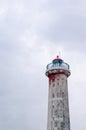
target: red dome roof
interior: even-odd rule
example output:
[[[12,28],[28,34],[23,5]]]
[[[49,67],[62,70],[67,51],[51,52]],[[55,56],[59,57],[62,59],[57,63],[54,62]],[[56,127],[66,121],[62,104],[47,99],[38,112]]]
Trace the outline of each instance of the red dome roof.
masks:
[[[59,60],[63,61],[58,55],[53,61]]]

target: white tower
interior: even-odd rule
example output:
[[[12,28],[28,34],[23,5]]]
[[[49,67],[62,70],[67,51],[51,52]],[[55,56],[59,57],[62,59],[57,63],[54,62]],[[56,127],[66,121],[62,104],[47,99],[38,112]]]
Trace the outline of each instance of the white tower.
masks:
[[[57,56],[56,59],[53,60],[52,63],[48,64],[46,68],[46,75],[49,79],[49,89],[48,106],[48,121],[47,130],[70,130],[70,124],[69,113],[68,96],[68,91],[67,78],[70,74],[70,69],[68,64],[63,61],[63,60],[58,57],[60,56]]]

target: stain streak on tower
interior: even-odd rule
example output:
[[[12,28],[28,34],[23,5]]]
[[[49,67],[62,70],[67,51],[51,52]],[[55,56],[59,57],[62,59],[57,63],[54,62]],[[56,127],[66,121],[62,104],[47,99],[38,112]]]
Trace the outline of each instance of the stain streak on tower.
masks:
[[[51,62],[53,63],[48,64],[46,68],[47,68],[46,73],[46,75],[49,79],[49,89],[48,106],[48,121],[47,130],[70,130],[70,124],[69,113],[68,96],[68,91],[67,78],[70,74],[70,72],[69,65],[66,63],[61,59],[57,56],[58,57]]]

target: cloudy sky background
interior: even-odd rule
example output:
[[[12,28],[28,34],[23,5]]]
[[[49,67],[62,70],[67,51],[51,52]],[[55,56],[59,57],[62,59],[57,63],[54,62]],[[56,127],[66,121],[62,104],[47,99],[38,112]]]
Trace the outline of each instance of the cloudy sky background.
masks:
[[[68,80],[69,84],[69,97],[71,126],[71,130],[86,130],[86,67],[86,8],[86,0],[14,0],[16,1],[10,0],[0,0],[0,130],[47,130],[47,116],[48,94],[48,80],[45,74],[46,65],[51,62],[54,57],[60,52],[61,57],[68,63],[70,64],[71,68],[71,75]]]

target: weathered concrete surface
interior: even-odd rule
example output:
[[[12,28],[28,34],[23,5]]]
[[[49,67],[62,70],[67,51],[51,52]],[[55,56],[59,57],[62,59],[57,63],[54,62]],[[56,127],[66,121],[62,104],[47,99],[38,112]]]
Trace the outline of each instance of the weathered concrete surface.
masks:
[[[48,105],[48,121],[47,130],[70,130],[70,126],[69,113],[68,96],[68,90],[67,79],[67,75],[63,73],[64,74],[60,73],[62,74],[56,73],[52,74],[50,74],[49,77],[49,90]]]

